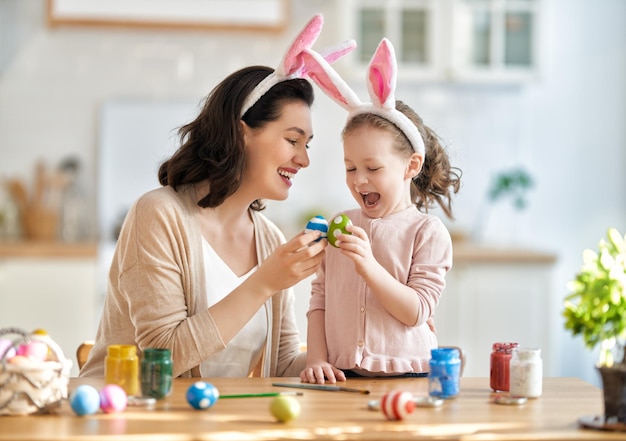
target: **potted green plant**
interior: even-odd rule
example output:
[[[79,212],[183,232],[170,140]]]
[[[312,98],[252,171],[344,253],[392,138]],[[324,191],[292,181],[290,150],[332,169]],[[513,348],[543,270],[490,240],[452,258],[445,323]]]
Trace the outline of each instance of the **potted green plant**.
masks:
[[[527,193],[533,185],[533,181],[529,173],[521,168],[500,172],[493,178],[488,193],[489,201],[494,202],[505,197],[511,197],[514,207],[518,210],[523,210],[527,204]]]
[[[492,177],[486,196],[482,203],[482,207],[477,212],[477,218],[473,228],[472,235],[475,240],[481,241],[485,232],[488,228],[488,224],[489,220],[492,216],[491,210],[495,207],[496,203],[503,200],[510,200],[515,211],[520,213],[528,206],[528,194],[534,185],[534,182],[530,174],[522,167],[500,171]]]
[[[624,350],[626,339],[626,240],[615,228],[610,228],[607,233],[607,238],[600,241],[597,252],[588,249],[583,252],[583,264],[575,279],[568,284],[568,288],[571,292],[565,299],[563,314],[565,321],[565,328],[575,336],[580,335],[588,348],[593,349],[600,345],[599,361],[597,365],[602,381],[604,393],[605,424],[626,424],[626,354]]]

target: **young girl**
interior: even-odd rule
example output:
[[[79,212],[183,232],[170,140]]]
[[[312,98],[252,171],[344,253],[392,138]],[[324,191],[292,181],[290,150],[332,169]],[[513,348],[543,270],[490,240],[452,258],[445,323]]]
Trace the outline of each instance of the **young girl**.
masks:
[[[322,264],[313,283],[308,320],[307,365],[300,375],[302,381],[313,383],[344,381],[346,376],[427,376],[431,349],[437,347],[437,338],[429,324],[445,285],[445,276],[452,264],[452,247],[449,232],[437,217],[422,212],[436,203],[451,217],[451,192],[457,193],[460,185],[460,171],[451,167],[446,153],[435,135],[409,106],[395,99],[396,64],[393,48],[387,39],[382,40],[369,66],[368,87],[372,103],[362,103],[329,65],[319,57],[307,55],[305,61],[312,77],[324,91],[350,112],[343,133],[344,156],[347,185],[360,208],[344,212],[353,221],[346,234],[337,235],[337,248],[328,247]]]

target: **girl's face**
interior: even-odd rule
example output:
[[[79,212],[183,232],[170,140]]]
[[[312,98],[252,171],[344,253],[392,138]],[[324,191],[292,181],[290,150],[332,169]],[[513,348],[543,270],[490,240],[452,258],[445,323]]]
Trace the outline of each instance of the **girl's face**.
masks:
[[[384,130],[367,126],[362,126],[344,137],[344,159],[346,170],[346,183],[354,198],[368,217],[373,218],[381,218],[404,209],[412,205],[410,194],[410,183],[412,178],[416,176],[421,167],[421,158],[416,153],[407,158],[394,148],[392,134]]]
[[[309,159],[307,151],[308,144],[312,138],[312,123],[310,109],[305,103],[297,101],[284,104],[280,119],[267,123],[264,127],[257,129],[252,129],[242,122],[244,130],[245,146],[247,154],[242,184],[241,188],[250,191],[253,199],[261,199],[282,200],[286,199],[294,177],[299,170],[309,165]]]

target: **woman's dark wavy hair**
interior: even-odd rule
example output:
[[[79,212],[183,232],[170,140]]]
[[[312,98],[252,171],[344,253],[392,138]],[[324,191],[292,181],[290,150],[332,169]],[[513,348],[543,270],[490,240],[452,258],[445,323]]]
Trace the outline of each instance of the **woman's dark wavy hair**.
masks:
[[[420,116],[412,109],[402,101],[396,100],[396,109],[404,114],[416,125],[425,144],[425,154],[422,169],[412,181],[411,186],[411,199],[420,211],[428,212],[429,208],[437,204],[441,207],[447,217],[453,220],[452,209],[452,193],[456,194],[460,190],[462,172],[459,168],[451,166],[447,152],[441,144],[437,135],[428,127],[424,123]],[[344,138],[359,128],[364,126],[371,127],[387,131],[393,134],[397,150],[408,157],[414,152],[408,138],[391,122],[377,115],[369,113],[363,113],[355,116],[348,121],[342,133]]]
[[[306,79],[293,79],[280,82],[274,86],[266,93],[240,118],[240,113],[244,100],[258,84],[274,70],[264,66],[251,66],[232,73],[213,89],[206,99],[202,110],[196,119],[181,127],[178,132],[181,144],[177,151],[167,160],[162,163],[158,172],[159,183],[164,186],[169,185],[176,190],[181,186],[207,180],[210,184],[210,190],[197,204],[203,208],[218,206],[239,188],[246,161],[243,132],[239,120],[243,120],[250,128],[262,128],[266,123],[279,119],[284,105],[297,101],[301,101],[311,107],[314,97],[313,88]],[[255,200],[249,208],[259,211],[265,208],[261,200]]]

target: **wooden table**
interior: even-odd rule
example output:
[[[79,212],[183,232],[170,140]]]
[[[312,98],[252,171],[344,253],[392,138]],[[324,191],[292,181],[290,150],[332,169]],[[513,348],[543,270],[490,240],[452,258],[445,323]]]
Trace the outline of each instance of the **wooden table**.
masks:
[[[544,378],[544,395],[538,399],[530,400],[523,406],[494,405],[487,378],[461,378],[461,394],[455,399],[446,401],[441,408],[417,408],[405,421],[387,421],[381,413],[367,409],[367,401],[380,398],[389,390],[400,389],[423,395],[427,394],[427,378],[415,379],[351,379],[341,385],[371,390],[369,395],[353,393],[303,390],[303,395],[298,397],[302,410],[300,417],[288,423],[275,422],[268,409],[271,398],[252,398],[220,399],[211,409],[201,411],[191,408],[185,400],[185,392],[195,379],[176,379],[171,396],[159,401],[155,409],[129,408],[118,414],[98,414],[80,417],[74,415],[66,402],[55,415],[0,416],[0,440],[105,440],[215,440],[337,439],[350,440],[450,439],[458,440],[539,440],[626,439],[626,434],[579,428],[577,421],[580,416],[601,414],[603,408],[601,390],[576,378]],[[243,379],[206,379],[218,388],[221,394],[253,393],[300,390],[272,386],[272,382],[299,382],[298,378],[276,379],[247,378]],[[72,379],[69,391],[85,382],[101,388],[102,380]]]

